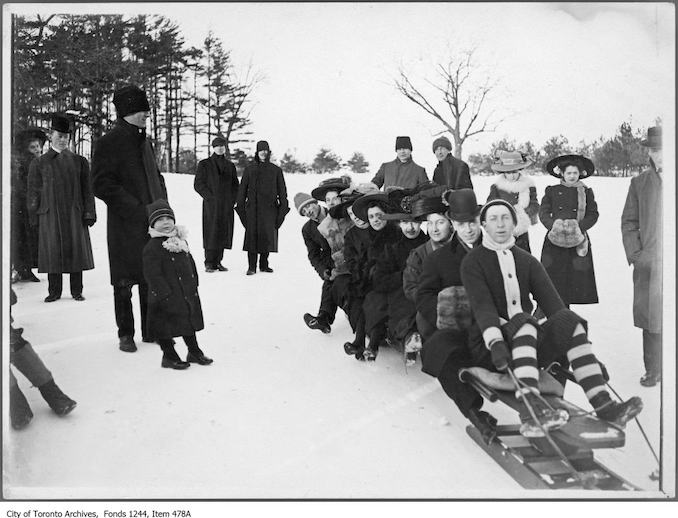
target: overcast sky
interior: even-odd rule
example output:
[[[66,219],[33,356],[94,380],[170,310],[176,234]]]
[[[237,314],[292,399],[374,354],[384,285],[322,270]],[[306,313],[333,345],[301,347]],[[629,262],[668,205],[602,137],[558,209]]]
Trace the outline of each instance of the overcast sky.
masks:
[[[411,71],[416,84],[424,85],[424,77],[435,78],[435,65],[457,50],[476,46],[477,64],[500,83],[488,106],[505,118],[496,132],[470,138],[464,148],[464,159],[470,153],[489,150],[490,144],[505,135],[520,142],[531,140],[539,147],[552,135],[563,134],[573,143],[612,135],[620,122],[631,119],[635,126],[651,126],[658,115],[673,126],[675,12],[672,4],[619,4],[368,3],[316,4],[137,3],[129,4],[72,4],[14,5],[16,11],[29,14],[102,12],[163,14],[179,23],[189,45],[200,45],[210,29],[222,40],[237,65],[244,66],[250,59],[267,79],[255,92],[256,105],[252,114],[255,139],[268,139],[276,156],[290,149],[302,160],[310,161],[321,146],[330,147],[347,160],[353,151],[364,152],[375,171],[379,163],[393,158],[396,135],[411,135],[415,159],[430,172],[436,161],[431,150],[432,135],[443,128],[398,93],[392,83],[399,66]]]

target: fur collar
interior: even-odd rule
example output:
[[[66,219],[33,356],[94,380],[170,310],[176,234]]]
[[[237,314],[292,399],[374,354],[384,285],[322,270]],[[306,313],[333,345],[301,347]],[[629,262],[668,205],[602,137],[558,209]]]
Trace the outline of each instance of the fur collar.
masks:
[[[528,190],[532,187],[535,187],[535,184],[532,178],[526,175],[521,173],[520,177],[515,181],[510,181],[505,178],[503,174],[498,177],[495,183],[496,187],[501,190],[508,192],[515,193],[519,193],[523,191]]]
[[[188,232],[186,228],[182,226],[176,225],[173,231],[166,233],[159,232],[154,229],[149,227],[149,235],[153,238],[166,238],[161,245],[170,252],[174,253],[178,253],[182,252],[189,253],[189,248],[186,239]]]

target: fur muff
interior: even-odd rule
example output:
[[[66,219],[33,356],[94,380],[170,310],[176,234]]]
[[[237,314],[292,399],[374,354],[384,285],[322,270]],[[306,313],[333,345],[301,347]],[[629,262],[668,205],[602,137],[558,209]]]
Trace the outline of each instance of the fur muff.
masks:
[[[582,233],[577,221],[573,219],[568,219],[564,220],[560,219],[556,219],[551,229],[548,234],[548,239],[555,245],[564,248],[572,248],[579,245],[585,241],[585,237]]]
[[[446,329],[463,330],[469,328],[472,323],[472,314],[469,300],[464,286],[450,286],[440,291],[438,295],[437,316],[436,328],[441,329]]]

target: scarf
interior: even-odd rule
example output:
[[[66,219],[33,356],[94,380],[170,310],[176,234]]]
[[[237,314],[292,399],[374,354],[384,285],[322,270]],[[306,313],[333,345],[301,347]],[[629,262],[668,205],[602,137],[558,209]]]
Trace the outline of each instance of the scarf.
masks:
[[[148,232],[151,238],[167,238],[161,245],[170,252],[175,253],[185,252],[186,253],[190,253],[187,241],[185,239],[188,233],[184,226],[175,226],[170,232],[160,232],[150,227],[149,228]]]
[[[498,243],[491,238],[487,232],[483,228],[482,232],[483,232],[482,246],[494,251],[497,252],[510,249],[511,247],[515,245],[515,238],[513,235],[506,243]]]
[[[586,205],[585,184],[580,180],[572,184],[566,183],[562,178],[560,184],[566,187],[573,188],[577,188],[577,221],[581,221],[585,217]]]

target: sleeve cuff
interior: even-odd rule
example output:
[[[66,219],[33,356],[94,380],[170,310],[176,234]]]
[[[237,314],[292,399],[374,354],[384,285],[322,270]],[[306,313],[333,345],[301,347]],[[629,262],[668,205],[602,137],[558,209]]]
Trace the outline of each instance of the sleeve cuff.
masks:
[[[499,327],[491,327],[484,330],[482,334],[485,344],[488,349],[490,348],[490,344],[498,340],[503,340],[503,336]]]

